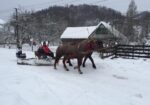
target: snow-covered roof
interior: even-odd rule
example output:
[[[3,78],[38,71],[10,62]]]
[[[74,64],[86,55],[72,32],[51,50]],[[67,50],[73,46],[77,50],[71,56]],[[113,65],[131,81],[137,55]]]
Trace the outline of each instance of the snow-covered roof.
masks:
[[[104,22],[105,21],[101,21],[97,26],[93,26],[81,27],[67,27],[63,33],[60,38],[62,39],[66,38],[64,39],[77,39],[88,38],[101,24],[105,26],[104,27],[108,29],[114,36],[118,38],[127,39],[127,38],[113,27],[108,23]]]
[[[98,25],[98,26],[102,24],[116,37],[119,38],[126,40],[128,39],[121,33],[113,27],[108,23],[104,22],[100,22]]]
[[[88,38],[91,33],[96,29],[96,26],[90,26],[88,27],[67,27],[61,36],[61,38],[70,38],[74,39],[75,37],[75,39],[84,38]]]
[[[0,20],[0,24],[5,24],[5,21],[1,19]]]
[[[3,24],[5,24],[5,21],[1,19],[0,20],[0,28],[3,28]]]

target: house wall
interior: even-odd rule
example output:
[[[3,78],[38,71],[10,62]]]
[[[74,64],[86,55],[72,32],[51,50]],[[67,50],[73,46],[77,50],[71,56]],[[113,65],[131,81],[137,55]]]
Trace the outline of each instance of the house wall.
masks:
[[[61,39],[62,43],[75,42],[75,43],[79,42],[83,40],[86,40],[84,39],[72,39],[66,38],[68,39]]]

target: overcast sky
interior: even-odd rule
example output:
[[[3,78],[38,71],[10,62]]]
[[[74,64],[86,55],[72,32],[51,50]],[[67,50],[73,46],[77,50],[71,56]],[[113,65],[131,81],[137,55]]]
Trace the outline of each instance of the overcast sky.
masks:
[[[112,8],[119,11],[123,13],[127,13],[126,12],[128,8],[128,6],[131,0],[0,0],[0,19],[7,20],[8,20],[10,16],[13,12],[15,7],[22,7],[20,8],[27,10],[25,9],[30,10],[34,10],[34,11],[49,7],[50,6],[55,5],[59,5],[76,4],[74,5],[86,3],[87,4],[94,4],[104,6],[111,8]],[[135,0],[136,4],[138,8],[138,11],[146,11],[146,10],[150,11],[150,0]]]

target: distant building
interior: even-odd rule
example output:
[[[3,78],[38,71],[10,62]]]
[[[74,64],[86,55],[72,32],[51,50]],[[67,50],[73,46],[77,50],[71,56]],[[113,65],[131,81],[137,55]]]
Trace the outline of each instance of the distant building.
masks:
[[[127,39],[125,36],[113,27],[107,23],[102,21],[103,22],[101,22],[96,26],[79,27],[67,27],[63,33],[60,38],[61,39],[63,43],[70,42],[79,41],[90,38],[93,38],[104,41],[104,42],[117,41],[121,43],[127,43],[128,40]]]
[[[0,29],[2,29],[4,24],[5,24],[5,20],[4,22],[1,18],[0,20]]]

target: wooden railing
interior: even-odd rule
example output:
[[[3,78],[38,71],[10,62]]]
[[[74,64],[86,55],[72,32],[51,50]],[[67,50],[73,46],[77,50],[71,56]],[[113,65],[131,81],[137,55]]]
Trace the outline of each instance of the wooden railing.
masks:
[[[150,45],[117,45],[113,47],[110,47],[106,48],[103,52],[103,58],[106,58],[112,56],[117,57],[132,58],[138,57],[139,58],[150,58]]]

